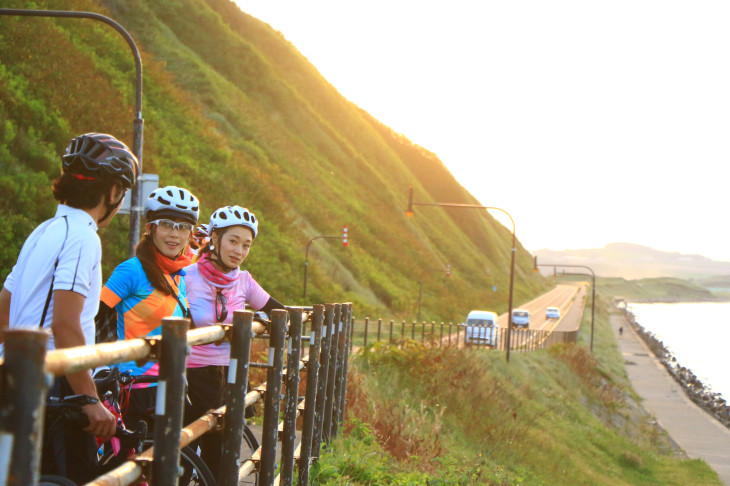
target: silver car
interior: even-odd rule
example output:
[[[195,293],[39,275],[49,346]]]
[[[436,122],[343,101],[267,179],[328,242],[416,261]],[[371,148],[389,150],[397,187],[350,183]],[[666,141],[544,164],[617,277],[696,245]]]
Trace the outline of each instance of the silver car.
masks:
[[[513,309],[511,319],[512,326],[515,328],[529,328],[530,318],[530,314],[529,310],[525,309]]]

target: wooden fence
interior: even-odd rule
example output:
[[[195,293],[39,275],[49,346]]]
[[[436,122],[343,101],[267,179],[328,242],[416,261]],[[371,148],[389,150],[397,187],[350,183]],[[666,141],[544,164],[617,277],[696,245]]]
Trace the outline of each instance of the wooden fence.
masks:
[[[178,485],[180,449],[215,427],[223,430],[223,454],[219,478],[219,485],[232,486],[255,472],[258,476],[258,485],[291,485],[296,471],[299,484],[307,484],[310,466],[320,455],[322,444],[326,445],[335,437],[344,417],[348,359],[352,320],[352,304],[344,303],[273,311],[269,328],[253,320],[254,314],[248,311],[235,311],[233,325],[219,325],[189,330],[189,319],[164,318],[161,336],[45,352],[48,334],[34,329],[12,329],[5,332],[5,356],[0,365],[0,485],[25,486],[38,484],[46,394],[52,377],[132,360],[159,361],[159,378],[155,419],[154,446],[89,484],[98,485],[130,485],[144,478],[153,486]],[[185,391],[185,357],[190,346],[217,342],[223,339],[231,340],[231,349],[225,406],[206,414],[183,429],[182,422]],[[251,459],[240,463],[245,407],[263,401],[263,426],[261,446]],[[250,363],[251,340],[255,337],[268,340],[267,363]],[[250,367],[266,368],[267,382],[251,391],[246,391]],[[302,336],[303,311],[311,309],[310,335]],[[308,373],[304,400],[297,395],[301,372]],[[301,414],[303,423],[299,447],[295,448],[297,418]],[[280,464],[277,472],[277,446],[281,444]],[[302,342],[309,343],[303,350]]]

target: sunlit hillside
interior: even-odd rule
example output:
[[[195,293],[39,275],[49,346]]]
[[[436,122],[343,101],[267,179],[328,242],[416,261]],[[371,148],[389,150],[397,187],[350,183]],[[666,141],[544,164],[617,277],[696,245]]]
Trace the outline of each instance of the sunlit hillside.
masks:
[[[471,308],[507,309],[511,233],[484,211],[419,207],[411,220],[405,216],[408,186],[413,184],[417,201],[477,203],[434,154],[394,132],[341,96],[281,34],[243,12],[230,0],[106,0],[4,0],[2,7],[92,11],[112,17],[130,32],[142,54],[144,69],[144,172],[158,174],[162,185],[188,186],[201,200],[205,219],[218,206],[237,203],[254,211],[260,219],[260,235],[245,265],[271,294],[289,305],[352,300],[358,315],[415,316],[420,282],[423,288],[422,315],[425,319],[460,321]],[[52,215],[55,206],[48,185],[59,169],[59,155],[72,135],[92,131],[113,133],[131,145],[134,98],[134,66],[131,51],[117,31],[93,20],[0,17],[0,204],[5,225],[0,237],[0,277],[7,275],[24,239],[37,223]],[[518,244],[514,302],[524,302],[547,288],[550,281],[532,271],[532,257]],[[105,277],[127,254],[129,217],[121,216],[103,233]],[[302,298],[305,245],[315,235],[340,235],[345,224],[349,228],[350,244],[346,249],[336,239],[318,239],[311,245],[307,299]],[[451,277],[437,270],[451,264]]]

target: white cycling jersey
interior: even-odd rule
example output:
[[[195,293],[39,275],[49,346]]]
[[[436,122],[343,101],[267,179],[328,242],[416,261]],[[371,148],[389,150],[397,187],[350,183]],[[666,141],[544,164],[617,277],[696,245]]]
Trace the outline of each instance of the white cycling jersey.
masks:
[[[86,211],[59,204],[55,217],[44,222],[35,229],[24,243],[16,264],[3,285],[12,295],[9,316],[10,328],[24,327],[50,329],[53,313],[53,290],[71,290],[86,297],[81,315],[81,325],[87,345],[95,343],[95,327],[94,318],[98,311],[102,280],[101,269],[101,243],[97,233],[97,224]],[[55,349],[52,333],[46,349]],[[0,356],[4,352],[0,344]]]

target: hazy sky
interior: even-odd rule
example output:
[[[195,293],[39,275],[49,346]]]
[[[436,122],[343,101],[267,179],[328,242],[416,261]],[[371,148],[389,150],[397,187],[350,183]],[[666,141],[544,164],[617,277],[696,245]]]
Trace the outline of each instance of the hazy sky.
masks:
[[[479,1],[377,0],[358,2],[338,0],[237,0],[242,9],[280,31],[346,97],[389,126],[439,156],[459,181],[484,205],[502,207],[515,218],[518,239],[530,250],[602,247],[610,242],[627,241],[667,251],[702,254],[711,258],[730,261],[730,231],[726,222],[730,187],[730,3],[718,1],[626,0]]]

